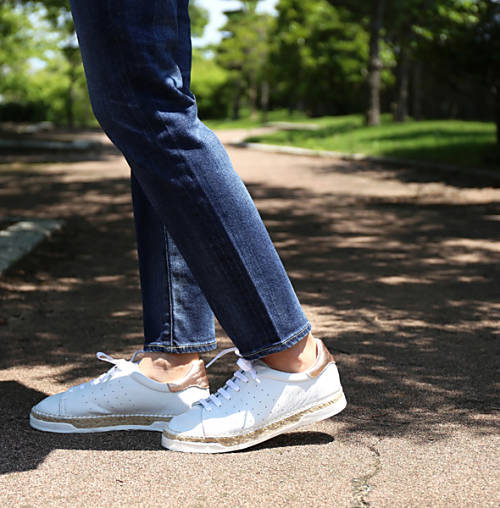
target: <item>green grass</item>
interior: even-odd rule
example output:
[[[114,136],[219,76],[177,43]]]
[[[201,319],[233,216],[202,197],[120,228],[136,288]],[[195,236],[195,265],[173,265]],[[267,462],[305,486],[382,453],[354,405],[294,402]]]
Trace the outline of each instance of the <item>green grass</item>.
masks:
[[[248,111],[244,109],[241,113],[242,118],[238,120],[225,119],[207,120],[202,119],[207,126],[212,129],[221,129],[244,128],[260,127],[266,125],[262,121],[259,112],[255,119],[251,119]],[[304,113],[296,112],[290,116],[287,110],[273,110],[268,113],[267,122],[279,121],[294,122],[310,122],[315,123],[315,121],[306,116]]]
[[[496,146],[495,127],[493,123],[452,120],[410,121],[403,123],[393,123],[388,115],[383,115],[381,126],[365,127],[361,114],[348,116],[315,118],[307,121],[319,125],[318,130],[284,130],[267,135],[249,137],[246,141],[283,145],[289,145],[320,150],[332,150],[344,152],[418,160],[422,160],[469,167],[500,168],[499,152]]]

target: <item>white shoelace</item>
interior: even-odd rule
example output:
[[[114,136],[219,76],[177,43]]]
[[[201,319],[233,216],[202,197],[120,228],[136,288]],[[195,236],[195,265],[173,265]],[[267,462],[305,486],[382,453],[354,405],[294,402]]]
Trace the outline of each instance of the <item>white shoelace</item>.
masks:
[[[96,357],[100,360],[113,364],[113,366],[109,370],[93,380],[75,386],[69,389],[68,392],[78,389],[82,390],[92,385],[103,383],[111,379],[121,372],[127,370],[131,370],[131,365],[134,361],[137,355],[144,351],[137,351],[130,361],[123,359],[116,359],[109,355],[103,352],[96,353]]]
[[[225,349],[215,356],[206,366],[207,368],[219,358],[233,351],[239,358],[236,363],[240,369],[234,373],[233,377],[227,380],[224,386],[220,388],[216,393],[210,395],[208,398],[199,400],[199,403],[210,412],[212,409],[211,404],[221,408],[223,400],[231,400],[230,388],[236,392],[240,391],[239,381],[245,383],[249,383],[249,374],[257,383],[261,383],[253,366],[253,362],[242,357],[236,347],[230,347],[232,348]]]

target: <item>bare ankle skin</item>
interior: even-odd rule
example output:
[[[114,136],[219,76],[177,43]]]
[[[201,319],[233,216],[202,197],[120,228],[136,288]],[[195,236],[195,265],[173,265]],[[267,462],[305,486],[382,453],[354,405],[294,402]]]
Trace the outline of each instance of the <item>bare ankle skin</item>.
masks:
[[[276,370],[293,373],[294,372],[303,372],[313,365],[317,356],[317,348],[311,331],[306,337],[293,346],[286,350],[271,354],[261,358],[268,366]]]
[[[172,382],[182,378],[187,374],[191,367],[193,362],[199,360],[199,353],[171,353],[145,352],[139,362],[139,370],[148,377],[156,381],[164,383]]]

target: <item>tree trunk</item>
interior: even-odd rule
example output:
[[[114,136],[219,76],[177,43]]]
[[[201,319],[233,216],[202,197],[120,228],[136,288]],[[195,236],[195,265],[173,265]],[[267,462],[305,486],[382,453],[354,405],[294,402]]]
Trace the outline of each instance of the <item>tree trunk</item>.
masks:
[[[239,118],[240,103],[241,97],[240,82],[238,78],[237,80],[235,80],[233,97],[232,110],[232,119],[234,120],[238,120]]]
[[[264,79],[261,84],[261,122],[263,123],[267,122],[267,116],[269,105],[269,82],[265,79]]]
[[[75,118],[74,105],[75,84],[77,77],[77,69],[79,62],[79,51],[77,47],[67,46],[62,49],[69,66],[68,71],[69,85],[66,97],[66,125],[71,128],[74,127]]]
[[[408,112],[408,88],[409,82],[410,60],[409,49],[404,40],[401,45],[399,54],[398,71],[397,96],[396,105],[396,111],[394,120],[398,122],[404,122],[407,120]]]
[[[419,61],[415,61],[413,68],[413,81],[412,85],[413,95],[413,105],[412,110],[413,116],[415,120],[422,120],[422,66]]]
[[[252,70],[250,77],[250,84],[248,92],[249,94],[251,111],[250,116],[251,119],[255,119],[257,116],[257,102],[258,94],[257,87],[256,72]]]
[[[499,148],[500,150],[500,81],[495,88],[496,96],[496,109],[495,114],[496,132],[497,148]]]
[[[74,127],[74,99],[73,101],[74,87],[72,79],[70,82],[69,89],[67,90],[66,105],[66,121],[67,127],[72,128]]]
[[[370,24],[369,70],[368,80],[369,88],[369,105],[367,113],[367,125],[376,125],[380,124],[380,105],[381,75],[382,63],[380,57],[380,33],[382,28],[383,22],[385,4],[385,0],[372,0],[372,10]]]

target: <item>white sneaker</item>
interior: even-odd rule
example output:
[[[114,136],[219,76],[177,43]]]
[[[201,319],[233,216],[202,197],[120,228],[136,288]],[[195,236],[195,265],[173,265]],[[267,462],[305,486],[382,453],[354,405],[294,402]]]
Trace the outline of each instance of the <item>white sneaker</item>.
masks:
[[[241,358],[236,362],[240,369],[217,392],[206,399],[202,399],[184,414],[174,417],[165,427],[162,437],[162,445],[168,449],[186,452],[213,453],[227,452],[244,449],[301,426],[322,420],[337,414],[347,406],[335,361],[321,340],[316,339],[318,354],[315,364],[306,371],[298,373],[288,373],[272,369],[261,361],[251,361]],[[227,352],[237,350],[233,348],[220,353],[213,361]]]
[[[117,360],[103,353],[97,353],[98,359],[114,364],[112,368],[94,380],[75,386],[64,392],[47,397],[31,409],[30,425],[38,430],[63,433],[82,433],[118,430],[142,430],[161,431],[171,418],[186,411],[197,401],[209,395],[208,381],[202,359],[197,361],[182,379],[171,383],[161,383],[151,379],[139,371],[138,363],[134,361],[138,353],[129,361],[122,359]]]

